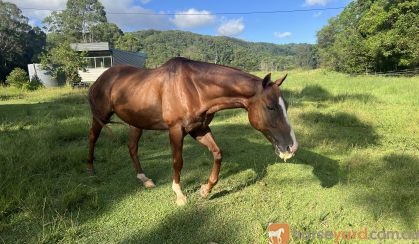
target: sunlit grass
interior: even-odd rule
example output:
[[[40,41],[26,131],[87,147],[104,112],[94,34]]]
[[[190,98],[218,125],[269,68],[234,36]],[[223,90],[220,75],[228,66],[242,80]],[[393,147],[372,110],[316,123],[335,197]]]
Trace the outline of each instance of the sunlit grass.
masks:
[[[364,76],[355,77],[321,70],[309,71],[291,70],[281,90],[290,104],[289,115],[300,144],[296,157],[284,163],[277,158],[267,140],[249,125],[245,110],[228,110],[218,113],[211,126],[217,141],[224,153],[221,179],[208,200],[199,199],[198,186],[206,181],[212,165],[212,154],[188,137],[185,142],[182,182],[189,202],[183,209],[175,205],[175,196],[170,187],[171,181],[170,149],[166,132],[147,131],[142,137],[139,151],[146,174],[156,182],[157,188],[146,190],[136,179],[127,149],[127,127],[119,125],[112,125],[113,135],[104,130],[97,144],[96,161],[97,175],[92,177],[85,173],[89,128],[91,120],[86,98],[86,90],[58,89],[44,89],[34,92],[24,92],[11,88],[0,88],[0,240],[7,243],[22,242],[87,242],[94,243],[125,242],[148,243],[267,243],[266,227],[271,222],[288,223],[294,228],[307,231],[361,229],[366,226],[372,230],[417,230],[419,226],[419,100],[417,96],[419,77],[403,78]],[[273,78],[279,77],[282,73],[273,73]]]

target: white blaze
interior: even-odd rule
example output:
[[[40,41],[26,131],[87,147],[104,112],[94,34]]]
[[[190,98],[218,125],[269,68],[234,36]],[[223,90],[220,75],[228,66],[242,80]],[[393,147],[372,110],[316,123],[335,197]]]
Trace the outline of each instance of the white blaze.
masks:
[[[290,129],[290,135],[292,139],[293,143],[294,144],[290,146],[297,145],[297,143],[294,132],[288,119],[285,103],[282,97],[279,97],[278,102],[280,106],[282,109],[283,115],[287,124],[289,125]]]

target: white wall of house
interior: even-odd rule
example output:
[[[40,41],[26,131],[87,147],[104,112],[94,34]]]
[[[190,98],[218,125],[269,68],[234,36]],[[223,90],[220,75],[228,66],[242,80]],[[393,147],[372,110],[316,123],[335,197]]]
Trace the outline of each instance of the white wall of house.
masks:
[[[87,82],[91,83],[95,82],[100,75],[109,68],[90,68],[85,71],[79,70],[79,72],[78,72],[83,82]]]

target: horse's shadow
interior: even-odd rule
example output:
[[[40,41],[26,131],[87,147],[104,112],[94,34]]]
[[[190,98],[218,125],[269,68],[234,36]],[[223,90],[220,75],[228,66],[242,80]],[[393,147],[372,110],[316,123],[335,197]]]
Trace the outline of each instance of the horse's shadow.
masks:
[[[242,227],[238,221],[234,219],[234,216],[220,218],[211,206],[202,206],[204,207],[195,208],[189,207],[177,209],[170,214],[155,227],[148,230],[135,229],[128,234],[120,243],[207,243],[233,243],[237,242],[237,230]],[[245,242],[251,240],[241,240]],[[221,224],[223,228],[219,228]]]
[[[251,185],[265,177],[267,172],[267,167],[276,163],[282,163],[281,159],[275,155],[273,147],[263,136],[248,125],[242,124],[216,124],[211,127],[215,138],[219,146],[223,152],[223,162],[220,174],[220,182],[225,181],[229,183],[222,183],[222,190],[217,192],[218,187],[214,188],[215,192],[210,197],[210,199],[215,199],[241,190],[247,186]],[[295,157],[286,163],[305,164],[313,166],[313,174],[319,179],[321,187],[331,187],[337,184],[339,180],[339,167],[337,161],[314,152],[303,146],[298,151]],[[197,158],[205,149],[198,146],[195,142],[186,140],[184,154],[185,164],[196,164],[190,161],[203,161],[200,167],[209,169],[207,170],[197,170],[193,177],[182,181],[184,185],[192,191],[196,191],[200,188],[196,183],[198,178],[201,182],[205,182],[206,178],[209,174],[212,163],[212,155],[206,152],[204,157]],[[230,178],[240,178],[239,182]]]
[[[288,89],[281,90],[283,96],[291,101],[299,102],[303,101],[318,102],[332,101],[333,102],[356,101],[364,102],[365,103],[372,102],[376,102],[377,98],[372,95],[364,93],[343,93],[335,95],[331,94],[328,90],[317,84],[309,85],[304,87],[301,91],[288,90]]]

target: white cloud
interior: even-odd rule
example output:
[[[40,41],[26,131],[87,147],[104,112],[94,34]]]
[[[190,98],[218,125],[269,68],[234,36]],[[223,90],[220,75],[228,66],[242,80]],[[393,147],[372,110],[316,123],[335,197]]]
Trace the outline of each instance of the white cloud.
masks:
[[[244,31],[245,27],[245,26],[243,22],[243,18],[238,18],[240,19],[232,19],[225,22],[220,26],[219,27],[217,30],[220,35],[227,36],[235,36],[240,34]]]
[[[133,0],[121,0],[117,1],[113,0],[103,0],[101,1],[105,8],[106,12],[110,12],[107,15],[108,21],[117,24],[122,30],[127,31],[133,31],[141,29],[156,29],[163,30],[173,28],[168,17],[163,15],[149,15],[151,14],[155,14],[154,10],[147,9],[135,4]],[[139,14],[128,14],[131,13],[146,13],[145,15]],[[123,13],[121,14],[110,14],[111,12],[116,13]]]
[[[67,0],[51,0],[47,1],[43,0],[9,0],[7,1],[15,4],[20,8],[28,8],[47,9],[61,9],[65,8]]]
[[[276,36],[278,38],[283,38],[291,36],[293,34],[290,32],[274,32],[274,36]]]
[[[305,5],[311,6],[315,5],[319,5],[324,6],[329,2],[332,0],[305,0]]]
[[[152,0],[139,0],[142,2],[140,3],[146,4],[150,2]]]
[[[28,22],[29,25],[33,27],[36,27],[37,22],[35,21],[37,20],[32,19],[31,18]]]
[[[51,10],[60,10],[65,8],[67,0],[48,0],[50,1],[42,0],[9,0],[7,1],[15,4],[20,8],[34,8],[32,9],[22,9],[23,15],[24,15],[29,18],[31,23],[34,23],[38,21],[40,22],[52,12]],[[48,10],[38,10],[40,9],[50,9]]]
[[[191,8],[186,11],[176,12],[175,16],[171,20],[177,27],[182,28],[191,28],[202,27],[207,26],[213,23],[215,19],[215,16],[213,15],[208,11],[204,10],[200,11],[193,8]]]
[[[173,25],[167,16],[159,15],[122,14],[107,14],[108,21],[117,24],[122,30],[129,31],[141,29],[169,29],[173,27]],[[39,23],[41,21],[53,11],[47,10],[38,10],[41,9],[45,9],[60,10],[65,9],[67,0],[7,0],[15,4],[20,8],[35,8],[28,10],[22,10],[23,14],[29,18],[30,23]],[[138,12],[150,14],[156,13],[154,11],[144,8],[137,4],[134,3],[137,1],[131,0],[121,0],[117,1],[113,0],[103,0],[100,2],[104,5],[106,12],[129,13],[138,13]],[[143,4],[151,0],[142,0]]]
[[[316,18],[322,15],[322,13],[320,10],[319,12],[315,12],[312,16]]]

